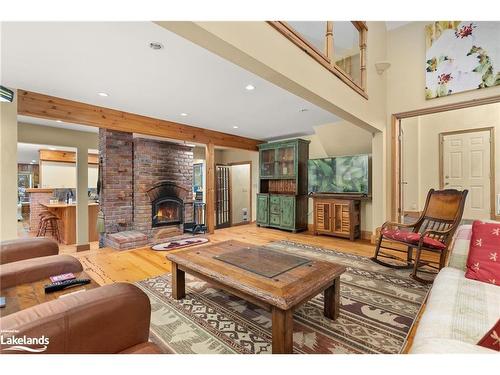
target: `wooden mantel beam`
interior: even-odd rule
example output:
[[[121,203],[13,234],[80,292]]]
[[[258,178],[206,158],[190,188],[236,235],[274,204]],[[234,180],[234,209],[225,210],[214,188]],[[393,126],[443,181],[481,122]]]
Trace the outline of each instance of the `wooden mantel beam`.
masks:
[[[174,122],[163,120],[93,105],[23,90],[18,90],[18,114],[22,115],[74,123],[120,131],[144,134],[191,142],[205,144],[211,143],[215,145],[254,151],[258,150],[257,145],[263,142],[262,141],[201,128]]]

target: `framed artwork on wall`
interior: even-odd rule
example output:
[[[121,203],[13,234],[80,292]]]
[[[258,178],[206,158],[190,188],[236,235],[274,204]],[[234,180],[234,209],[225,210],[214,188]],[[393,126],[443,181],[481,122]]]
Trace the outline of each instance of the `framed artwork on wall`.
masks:
[[[425,26],[426,50],[426,81],[425,94],[427,100],[472,90],[492,87],[500,84],[500,22],[450,21],[438,21]]]

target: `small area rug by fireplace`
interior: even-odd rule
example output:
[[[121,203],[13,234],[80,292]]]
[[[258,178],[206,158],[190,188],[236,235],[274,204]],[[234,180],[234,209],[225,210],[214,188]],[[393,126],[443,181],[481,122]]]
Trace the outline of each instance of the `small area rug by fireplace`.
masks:
[[[163,242],[155,245],[151,247],[152,250],[159,251],[169,251],[173,250],[192,246],[199,245],[209,242],[208,238],[202,237],[196,237],[190,236],[188,237],[181,237],[173,239],[167,242]]]
[[[323,317],[323,295],[319,295],[297,309],[294,314],[294,353],[337,353],[350,354],[399,353],[403,350],[411,328],[425,300],[429,286],[418,283],[409,277],[410,271],[390,269],[374,263],[366,257],[285,241],[268,244],[273,248],[302,256],[332,261],[346,265],[348,270],[341,276],[341,309],[339,317],[335,322]],[[271,314],[263,309],[213,287],[209,284],[186,274],[186,298],[178,301],[171,299],[171,278],[170,273],[135,283],[149,295],[152,307],[151,328],[151,339],[167,352],[180,353],[272,353]]]

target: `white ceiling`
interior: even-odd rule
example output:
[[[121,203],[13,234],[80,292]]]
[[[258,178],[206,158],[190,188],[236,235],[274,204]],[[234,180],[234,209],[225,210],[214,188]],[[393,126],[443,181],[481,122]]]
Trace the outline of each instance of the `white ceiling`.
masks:
[[[336,116],[288,92],[151,22],[19,22],[2,22],[1,62],[2,84],[10,86],[158,118],[260,139],[267,139],[296,134],[308,134],[313,132],[313,126],[338,121]],[[153,50],[148,46],[151,41],[159,42],[165,46],[162,50]],[[244,90],[249,83],[257,88],[252,91]],[[109,97],[97,96],[98,92],[107,92]],[[185,118],[180,113],[188,113]]]

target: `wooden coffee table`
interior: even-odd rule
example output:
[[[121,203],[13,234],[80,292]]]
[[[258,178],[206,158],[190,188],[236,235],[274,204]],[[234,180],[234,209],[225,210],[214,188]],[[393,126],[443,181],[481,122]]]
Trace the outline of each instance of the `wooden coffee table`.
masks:
[[[76,278],[80,279],[87,278],[91,280],[91,283],[73,287],[49,294],[45,294],[44,290],[44,286],[51,283],[49,278],[29,283],[23,284],[13,287],[1,290],[0,291],[0,296],[5,297],[6,299],[6,306],[0,309],[0,316],[3,317],[8,315],[42,303],[57,299],[61,296],[81,290],[89,290],[100,286],[89,276],[84,272],[75,273]]]
[[[310,259],[275,250],[264,246],[255,246],[236,241],[227,241],[205,246],[178,251],[167,255],[167,259],[172,262],[172,298],[181,300],[185,295],[185,272],[206,281],[219,288],[272,312],[272,353],[293,353],[293,310],[320,293],[324,291],[324,316],[335,320],[339,314],[340,275],[346,270],[344,266],[324,261]]]

